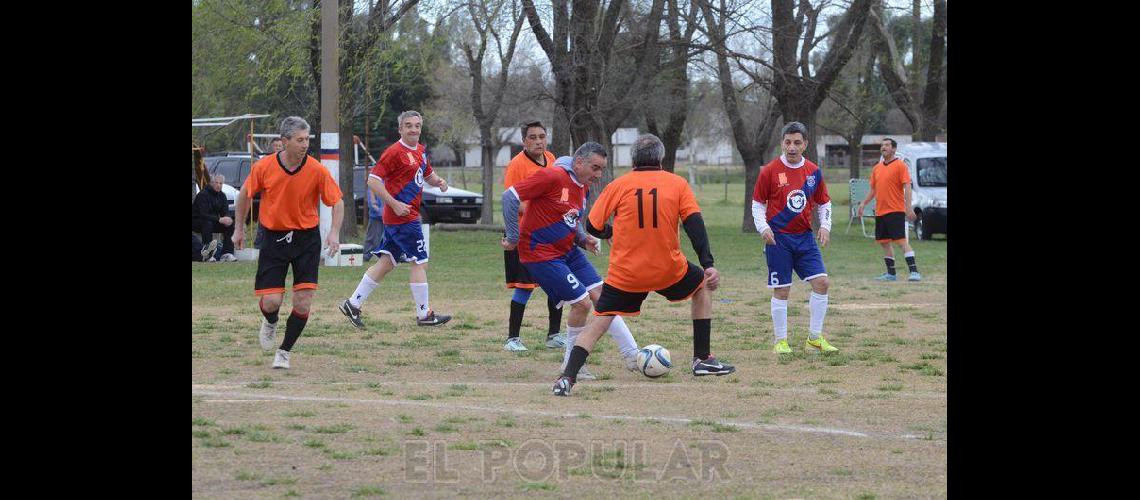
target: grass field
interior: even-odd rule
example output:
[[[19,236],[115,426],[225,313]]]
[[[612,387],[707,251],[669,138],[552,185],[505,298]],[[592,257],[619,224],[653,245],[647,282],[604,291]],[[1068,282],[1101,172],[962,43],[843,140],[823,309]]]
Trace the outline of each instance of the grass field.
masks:
[[[321,268],[321,285],[306,330],[294,349],[291,371],[270,370],[273,355],[260,350],[256,336],[261,317],[252,293],[255,263],[192,263],[192,493],[201,497],[508,496],[611,496],[787,498],[946,497],[946,284],[946,240],[912,241],[924,282],[873,282],[883,269],[879,247],[859,233],[858,222],[847,235],[847,180],[826,172],[836,208],[832,244],[822,252],[832,281],[825,336],[842,351],[831,356],[805,355],[808,285],[796,281],[789,306],[791,356],[779,358],[771,351],[772,326],[759,236],[739,232],[743,184],[730,184],[727,204],[722,184],[708,184],[698,192],[723,285],[714,295],[712,348],[717,357],[739,367],[733,376],[693,378],[687,366],[692,350],[689,303],[672,304],[653,294],[630,326],[640,345],[659,343],[672,351],[673,372],[656,380],[623,370],[613,342],[604,336],[587,365],[600,379],[578,383],[569,399],[549,395],[562,351],[541,348],[546,323],[545,296],[537,291],[522,327],[528,353],[503,352],[510,294],[502,285],[502,256],[496,232],[431,232],[431,307],[456,318],[437,330],[415,326],[406,266],[393,271],[364,305],[367,332],[351,328],[335,306],[355,288],[364,268]],[[590,257],[604,276],[607,257]],[[695,260],[682,231],[682,248]]]

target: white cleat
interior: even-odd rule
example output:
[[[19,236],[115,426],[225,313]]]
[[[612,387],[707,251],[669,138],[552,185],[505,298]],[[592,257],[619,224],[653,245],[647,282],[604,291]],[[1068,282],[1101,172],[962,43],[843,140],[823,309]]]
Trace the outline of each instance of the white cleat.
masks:
[[[576,377],[575,376],[576,381],[587,380],[595,380],[598,378],[591,373],[583,366],[579,371]]]
[[[290,369],[290,352],[281,349],[277,349],[276,353],[272,368],[277,369]]]
[[[626,369],[632,372],[639,372],[638,367],[636,350],[633,355],[623,357]]]
[[[514,352],[520,352],[529,350],[521,343],[520,337],[513,337],[508,340],[504,346],[504,350]]]
[[[259,334],[259,338],[260,344],[263,350],[272,350],[275,344],[275,338],[277,323],[269,323],[264,317]]]

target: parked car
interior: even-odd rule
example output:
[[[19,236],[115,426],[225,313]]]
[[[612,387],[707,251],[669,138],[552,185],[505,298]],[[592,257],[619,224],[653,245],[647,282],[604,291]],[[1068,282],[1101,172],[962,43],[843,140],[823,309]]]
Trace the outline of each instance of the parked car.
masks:
[[[915,229],[919,239],[930,240],[935,233],[947,235],[947,143],[929,142],[916,142],[900,145],[897,154],[908,167],[912,183],[912,205],[916,214]]]
[[[481,216],[483,198],[481,194],[468,191],[450,186],[445,194],[436,187],[424,184],[420,211],[422,223],[427,224],[441,222],[475,223]],[[354,179],[353,183],[354,199],[357,209],[357,224],[363,224],[363,218],[368,214],[364,205],[367,179],[371,167],[358,165],[354,169]]]

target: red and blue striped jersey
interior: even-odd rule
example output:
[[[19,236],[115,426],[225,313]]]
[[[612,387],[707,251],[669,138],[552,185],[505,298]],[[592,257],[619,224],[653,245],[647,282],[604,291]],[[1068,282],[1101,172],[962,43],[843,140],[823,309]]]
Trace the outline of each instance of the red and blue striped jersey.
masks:
[[[424,179],[430,177],[434,172],[426,157],[424,144],[420,143],[413,149],[398,141],[385,150],[371,171],[370,177],[376,177],[382,180],[388,193],[399,201],[409,205],[410,211],[406,216],[398,217],[386,203],[383,208],[382,220],[385,225],[399,225],[419,219]]]
[[[577,182],[561,164],[554,168],[542,169],[511,187],[521,201],[529,203],[520,223],[520,233],[518,247],[519,261],[525,263],[547,261],[564,256],[573,248],[576,233],[586,197],[586,186]]]

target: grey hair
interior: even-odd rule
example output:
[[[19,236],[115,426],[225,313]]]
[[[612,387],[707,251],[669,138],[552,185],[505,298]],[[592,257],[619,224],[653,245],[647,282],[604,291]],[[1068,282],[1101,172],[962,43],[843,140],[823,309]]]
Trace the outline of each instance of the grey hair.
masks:
[[[409,110],[401,113],[398,117],[398,126],[402,126],[405,119],[413,117],[420,117],[422,121],[422,115],[417,111],[413,110]]]
[[[806,139],[808,135],[806,126],[800,122],[794,121],[785,125],[782,131],[782,135],[787,135],[796,133],[800,133],[802,137]]]
[[[225,178],[224,174],[219,173],[215,173],[215,174],[211,176],[211,180],[219,180],[219,182],[223,182],[224,184]]]
[[[593,154],[597,154],[604,158],[608,156],[604,147],[600,144],[596,142],[590,141],[583,144],[576,149],[574,156],[575,161],[582,160],[580,161],[585,161]]]
[[[632,158],[632,166],[635,168],[642,166],[660,166],[665,153],[665,149],[663,143],[656,135],[646,133],[638,136],[632,148],[631,154]]]
[[[292,138],[296,133],[303,130],[307,131],[311,130],[309,123],[299,116],[289,116],[282,121],[280,132],[281,137],[288,139]]]

